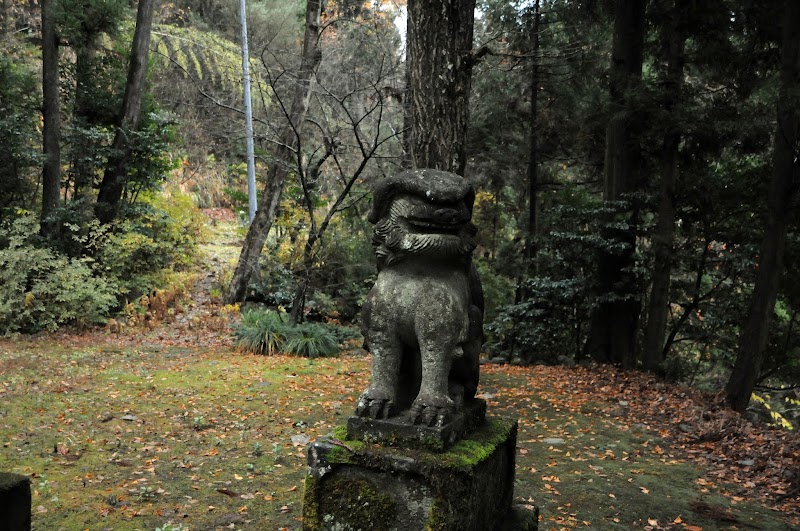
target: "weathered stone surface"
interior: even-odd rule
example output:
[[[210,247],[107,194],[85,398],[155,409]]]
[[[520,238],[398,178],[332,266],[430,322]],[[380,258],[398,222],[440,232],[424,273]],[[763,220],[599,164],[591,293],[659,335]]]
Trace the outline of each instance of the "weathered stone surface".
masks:
[[[303,529],[308,531],[329,530],[417,530],[488,531],[501,528],[512,503],[517,423],[502,419],[491,419],[445,452],[372,445],[363,442],[336,439],[314,443],[309,448],[309,467],[304,498]],[[345,430],[339,429],[337,436],[345,437]]]
[[[451,424],[466,403],[474,398],[478,384],[484,302],[480,280],[471,260],[477,229],[470,221],[475,193],[468,181],[457,175],[437,170],[422,169],[407,171],[380,181],[374,189],[374,204],[368,219],[375,224],[373,243],[378,261],[378,276],[361,311],[365,346],[372,354],[371,382],[359,399],[355,413],[357,417],[376,419],[396,418],[398,422],[441,427]]]
[[[539,510],[537,506],[527,505],[515,505],[511,507],[499,528],[498,531],[538,531]]]
[[[378,442],[388,444],[406,443],[411,446],[422,446],[434,451],[446,449],[468,432],[481,426],[485,422],[486,404],[484,400],[475,398],[466,402],[463,408],[455,414],[449,422],[442,426],[429,426],[422,424],[414,424],[409,411],[387,419],[375,419],[353,416],[348,419],[347,432],[350,439],[361,439],[371,442]]]
[[[28,477],[10,473],[0,472],[0,529],[7,531],[31,531],[31,498],[30,481]]]

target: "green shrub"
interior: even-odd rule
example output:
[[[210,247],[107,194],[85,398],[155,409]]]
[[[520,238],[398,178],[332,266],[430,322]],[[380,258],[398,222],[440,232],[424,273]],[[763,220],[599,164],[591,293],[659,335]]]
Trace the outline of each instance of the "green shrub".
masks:
[[[489,322],[496,318],[501,309],[513,301],[514,297],[514,285],[513,281],[497,272],[487,260],[478,258],[475,262],[476,268],[480,276],[484,298],[485,305],[484,316],[484,322]]]
[[[258,354],[272,355],[281,351],[281,346],[290,328],[286,314],[282,312],[257,310],[250,310],[242,313],[242,321],[234,327],[234,337],[236,338],[238,347],[244,350]]]
[[[205,226],[203,216],[187,196],[168,189],[164,194],[145,194],[140,203],[128,210],[126,217],[114,225],[112,233],[106,235],[99,247],[97,255],[100,268],[104,275],[118,280],[122,292],[130,301],[163,286],[166,272],[186,270],[196,258],[199,245],[204,235]]]
[[[271,310],[252,309],[242,313],[242,321],[234,328],[234,334],[239,348],[253,353],[270,355],[277,354],[292,354],[312,358],[333,356],[339,352],[337,337],[331,330],[331,325],[316,323],[305,323],[294,325],[288,322],[288,317],[285,312],[279,312]]]
[[[363,337],[360,331],[357,327],[327,323],[320,323],[320,325],[325,327],[333,336],[336,342],[340,344],[351,341],[363,341]]]
[[[265,254],[262,254],[261,263],[261,272],[260,276],[253,275],[248,287],[247,300],[259,302],[268,306],[290,308],[293,301],[295,286],[291,270]]]
[[[0,183],[0,217],[8,208],[13,217],[13,207],[27,204],[36,190],[36,178],[42,158],[40,153],[41,145],[37,142],[40,136],[37,127],[41,105],[39,99],[40,90],[37,90],[37,79],[36,70],[32,64],[24,59],[7,55],[5,50],[0,56]]]
[[[486,325],[486,330],[491,340],[486,349],[495,354],[518,358],[525,363],[541,362],[555,363],[559,356],[571,357],[577,353],[583,340],[581,333],[581,324],[585,321],[589,308],[585,283],[579,279],[558,280],[538,277],[526,281],[525,286],[529,294],[529,299],[516,304],[506,306],[493,321]]]
[[[0,238],[5,244],[0,251],[0,335],[18,332],[32,333],[44,330],[54,330],[64,323],[76,323],[81,325],[102,323],[108,311],[116,304],[115,290],[112,283],[104,279],[94,277],[87,261],[67,257],[47,248],[37,246],[38,224],[31,215],[24,215],[13,222],[0,227]]]
[[[335,337],[328,329],[325,325],[314,323],[304,323],[290,327],[290,332],[282,346],[282,350],[286,353],[290,353],[310,358],[335,356],[339,351],[339,347]]]

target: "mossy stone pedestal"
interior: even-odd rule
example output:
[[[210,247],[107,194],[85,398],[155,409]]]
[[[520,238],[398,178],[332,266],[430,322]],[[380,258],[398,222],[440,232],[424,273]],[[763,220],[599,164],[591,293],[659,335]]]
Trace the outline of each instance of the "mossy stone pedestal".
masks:
[[[510,513],[513,493],[517,422],[505,419],[489,419],[443,453],[427,449],[373,444],[359,440],[347,440],[346,429],[337,430],[335,439],[318,441],[308,447],[309,468],[305,489],[303,512],[303,529],[308,531],[329,530],[421,530],[486,531],[504,528],[504,521]]]
[[[31,531],[31,496],[30,481],[28,477],[10,473],[0,472],[0,529],[7,531]]]

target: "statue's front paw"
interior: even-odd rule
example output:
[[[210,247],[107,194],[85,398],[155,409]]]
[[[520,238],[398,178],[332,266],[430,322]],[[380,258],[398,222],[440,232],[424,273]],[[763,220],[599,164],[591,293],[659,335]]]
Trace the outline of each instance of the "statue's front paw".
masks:
[[[394,412],[394,403],[390,398],[372,396],[368,390],[360,396],[357,404],[355,414],[359,417],[367,417],[375,419],[380,419],[389,418]]]
[[[411,417],[414,423],[429,426],[435,426],[440,427],[450,422],[453,415],[454,406],[452,401],[448,397],[434,398],[418,397],[415,401],[411,408]]]

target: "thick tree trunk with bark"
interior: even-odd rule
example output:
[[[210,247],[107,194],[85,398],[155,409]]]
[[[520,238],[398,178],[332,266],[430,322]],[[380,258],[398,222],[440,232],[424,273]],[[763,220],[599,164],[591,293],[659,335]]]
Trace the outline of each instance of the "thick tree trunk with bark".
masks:
[[[529,276],[533,260],[536,254],[537,220],[539,181],[538,125],[537,121],[540,78],[539,58],[540,38],[539,32],[541,19],[540,2],[536,0],[533,7],[533,21],[531,31],[532,46],[530,51],[532,58],[530,81],[531,97],[530,95],[531,114],[529,118],[529,141],[528,164],[526,172],[528,188],[528,222],[523,253],[523,269],[520,275],[515,296],[515,304],[529,298],[524,282]]]
[[[663,362],[664,344],[670,300],[670,285],[675,217],[675,184],[678,172],[678,160],[680,135],[680,128],[676,121],[671,120],[665,132],[662,146],[658,216],[653,238],[654,256],[654,265],[643,351],[643,363],[646,370],[653,372],[659,371]],[[666,112],[672,112],[680,100],[683,82],[684,44],[686,39],[684,18],[685,6],[680,0],[674,0],[668,16],[669,18],[663,29],[662,45],[667,65],[663,81],[663,98],[662,106]]]
[[[739,340],[739,346],[734,367],[726,387],[726,399],[729,406],[736,411],[744,412],[761,371],[782,270],[787,228],[793,203],[800,187],[800,168],[796,161],[799,155],[797,148],[800,137],[800,3],[793,0],[785,0],[780,94],[777,104],[777,127],[775,137],[773,172],[769,194],[767,222],[760,250],[758,272],[747,315]]]
[[[267,177],[267,184],[258,209],[247,233],[240,257],[225,298],[228,304],[245,300],[248,284],[258,265],[260,255],[274,220],[281,197],[285,181],[291,171],[297,168],[299,137],[309,107],[312,79],[321,59],[319,44],[320,20],[322,0],[308,0],[306,11],[306,22],[303,46],[303,54],[296,88],[287,118],[288,122],[279,139]]]
[[[56,34],[55,22],[53,18],[53,0],[42,0],[41,11],[42,15],[42,78],[43,100],[43,153],[45,159],[42,172],[42,185],[41,232],[45,235],[51,234],[55,228],[45,221],[59,204],[61,178],[59,86],[58,38]]]
[[[75,75],[75,87],[74,120],[77,127],[86,129],[94,125],[93,115],[93,104],[89,92],[89,88],[92,83],[92,66],[96,52],[96,44],[92,38],[88,43],[81,46],[76,50]],[[90,152],[97,147],[80,132],[75,138],[81,142],[73,152],[72,159],[73,199],[81,199],[93,184],[91,164],[87,164],[85,156],[87,152]]]
[[[469,99],[473,62],[472,49],[475,0],[408,0],[408,31],[407,32],[405,116],[406,125],[405,148],[406,165],[413,168],[435,168],[463,175],[466,163],[466,141],[469,116]]]
[[[102,223],[108,223],[114,220],[118,215],[127,178],[127,174],[132,148],[130,134],[138,127],[145,90],[149,48],[155,0],[139,0],[136,25],[134,35],[120,121],[115,134],[111,152],[100,187],[94,213]]]
[[[640,147],[638,139],[638,124],[631,105],[631,93],[637,89],[641,81],[644,33],[645,2],[638,0],[619,0],[616,4],[610,80],[610,95],[614,114],[607,125],[605,168],[605,200],[616,201],[637,189],[640,169]],[[635,234],[632,228],[627,230],[604,230],[604,238],[626,243],[626,250],[618,253],[603,251],[598,255],[598,292],[604,299],[593,309],[587,341],[583,353],[602,363],[620,364],[624,369],[635,366],[635,342],[640,306],[636,293],[636,280],[631,271],[635,246]],[[633,226],[633,214],[629,213],[629,225]]]

